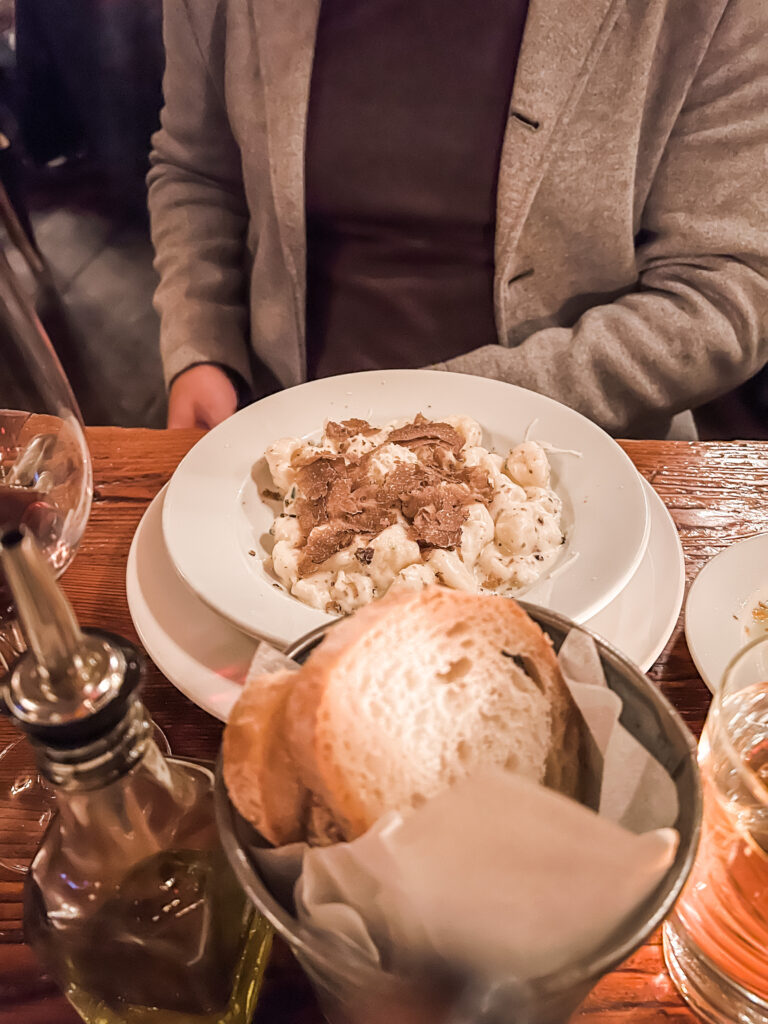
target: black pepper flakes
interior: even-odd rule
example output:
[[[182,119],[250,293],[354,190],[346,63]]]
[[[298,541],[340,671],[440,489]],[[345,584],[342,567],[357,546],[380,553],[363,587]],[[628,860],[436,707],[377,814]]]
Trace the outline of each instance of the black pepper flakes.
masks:
[[[374,555],[374,549],[371,547],[366,547],[356,550],[355,555],[356,559],[363,565],[370,565]]]

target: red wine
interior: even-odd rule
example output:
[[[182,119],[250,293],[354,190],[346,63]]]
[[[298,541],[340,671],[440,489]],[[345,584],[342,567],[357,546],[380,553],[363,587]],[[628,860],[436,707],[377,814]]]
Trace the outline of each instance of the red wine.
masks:
[[[0,532],[4,532],[10,529],[18,528],[30,506],[42,501],[44,495],[33,488],[14,487],[0,484]]]

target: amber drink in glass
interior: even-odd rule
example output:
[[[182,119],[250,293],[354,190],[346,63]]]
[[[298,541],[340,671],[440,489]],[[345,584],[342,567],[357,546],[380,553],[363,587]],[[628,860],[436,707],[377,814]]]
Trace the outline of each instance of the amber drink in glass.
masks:
[[[665,957],[671,975],[682,995],[705,1021],[768,1024],[768,636],[748,644],[731,662],[711,706],[699,747],[699,760],[704,798],[702,838],[696,862],[681,897],[664,928]]]

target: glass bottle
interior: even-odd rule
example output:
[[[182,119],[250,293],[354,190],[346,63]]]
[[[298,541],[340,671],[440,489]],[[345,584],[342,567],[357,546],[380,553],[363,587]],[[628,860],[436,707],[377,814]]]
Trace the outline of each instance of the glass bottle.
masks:
[[[137,692],[142,674],[137,650],[124,640],[100,631],[79,629],[72,610],[30,537],[14,532],[3,536],[0,556],[31,649],[18,660],[8,678],[4,701],[35,749],[40,771],[55,789],[57,810],[34,859],[26,882],[24,916],[26,937],[45,967],[87,1024],[246,1024],[251,1018],[271,944],[271,928],[246,902],[219,843],[213,811],[212,773],[204,765],[162,755],[152,739],[151,723]]]

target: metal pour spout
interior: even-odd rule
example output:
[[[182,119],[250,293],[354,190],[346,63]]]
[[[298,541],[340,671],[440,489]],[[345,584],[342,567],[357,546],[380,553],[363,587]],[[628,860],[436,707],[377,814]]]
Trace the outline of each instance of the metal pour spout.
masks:
[[[0,561],[13,595],[18,615],[29,646],[40,670],[47,675],[63,699],[75,699],[82,689],[82,682],[79,677],[82,666],[80,655],[83,645],[83,636],[72,608],[63,592],[58,586],[50,569],[31,534],[13,530],[4,534],[0,540]]]

